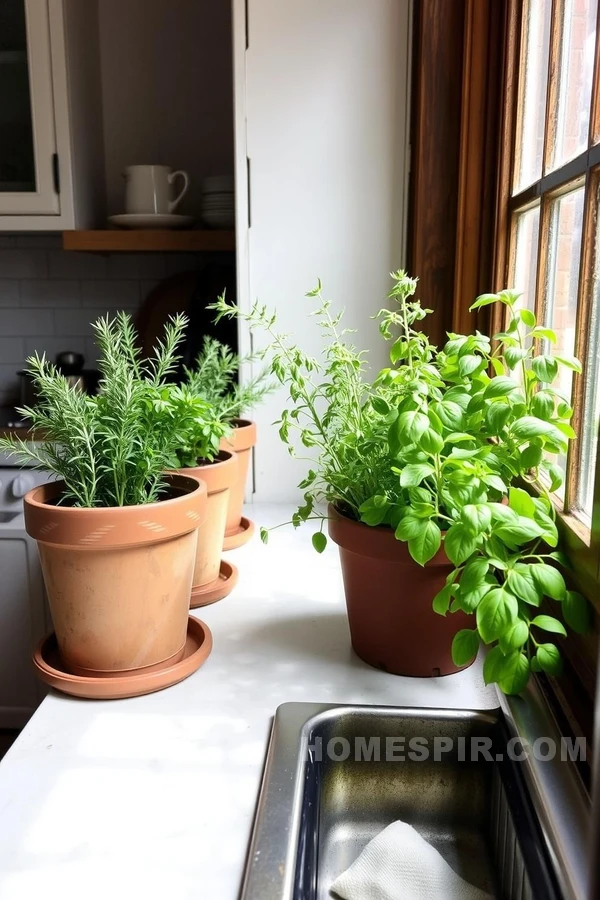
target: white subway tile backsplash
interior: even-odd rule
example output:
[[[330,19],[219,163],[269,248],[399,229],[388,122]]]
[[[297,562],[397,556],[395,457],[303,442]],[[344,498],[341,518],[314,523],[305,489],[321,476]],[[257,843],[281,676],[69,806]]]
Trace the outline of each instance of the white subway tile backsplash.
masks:
[[[13,309],[1,308],[0,313],[0,336],[9,336],[24,337],[39,334],[54,334],[54,324],[53,313],[51,309]]]
[[[18,389],[18,382],[17,369],[14,365],[4,364],[0,363],[0,392],[16,393]]]
[[[160,279],[166,275],[166,263],[164,254],[156,253],[114,253],[107,258],[107,272],[108,278],[121,279]]]
[[[52,361],[54,361],[58,353],[67,350],[83,353],[86,356],[86,338],[82,337],[60,337],[40,335],[24,339],[24,359],[36,353],[40,355],[45,354]],[[88,361],[86,357],[86,366]]]
[[[6,249],[0,251],[0,278],[46,278],[48,273],[48,266],[47,253],[43,250]]]
[[[9,337],[0,337],[0,364],[22,364],[25,356],[24,346],[24,342],[21,338]]]
[[[87,368],[96,366],[98,353],[93,338],[92,322],[102,315],[112,316],[121,308],[134,316],[140,305],[161,280],[169,275],[199,269],[205,261],[205,256],[198,254],[90,254],[62,251],[61,236],[45,234],[4,235],[0,237],[0,405],[12,404],[18,396],[17,370],[23,367],[28,356],[36,352],[45,353],[53,361],[59,352],[70,349],[85,354]]]
[[[0,307],[18,307],[20,304],[20,300],[19,281],[12,279],[6,279],[0,278]]]
[[[107,278],[107,260],[105,255],[99,254],[72,252],[56,250],[47,252],[50,278],[69,279],[84,279]]]
[[[82,306],[87,307],[105,307],[109,309],[117,309],[137,307],[140,299],[140,283],[135,280],[107,280],[87,281],[83,280],[81,284]]]
[[[79,281],[38,279],[40,280],[24,280],[20,282],[21,289],[20,294],[22,307],[45,307],[51,309],[81,307],[81,290]]]

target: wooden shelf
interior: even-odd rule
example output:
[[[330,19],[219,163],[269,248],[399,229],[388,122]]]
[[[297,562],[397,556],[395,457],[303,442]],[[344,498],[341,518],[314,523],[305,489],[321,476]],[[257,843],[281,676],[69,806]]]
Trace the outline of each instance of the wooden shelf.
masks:
[[[63,249],[69,251],[102,252],[228,252],[235,251],[235,231],[215,230],[108,230],[72,231],[63,231]]]

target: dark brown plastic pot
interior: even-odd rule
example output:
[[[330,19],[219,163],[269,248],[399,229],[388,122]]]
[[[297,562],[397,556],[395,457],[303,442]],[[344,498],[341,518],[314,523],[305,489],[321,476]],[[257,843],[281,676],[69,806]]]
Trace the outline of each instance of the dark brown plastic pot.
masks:
[[[461,612],[441,616],[433,611],[432,602],[435,595],[445,585],[446,577],[455,568],[448,560],[442,547],[435,557],[423,567],[416,563],[409,554],[407,544],[396,539],[392,530],[386,527],[372,527],[355,521],[343,515],[330,504],[329,509],[329,535],[339,548],[352,645],[356,653],[368,664],[393,674],[426,677],[450,674],[459,671],[452,661],[451,648],[453,638],[460,629],[474,627],[470,617]]]

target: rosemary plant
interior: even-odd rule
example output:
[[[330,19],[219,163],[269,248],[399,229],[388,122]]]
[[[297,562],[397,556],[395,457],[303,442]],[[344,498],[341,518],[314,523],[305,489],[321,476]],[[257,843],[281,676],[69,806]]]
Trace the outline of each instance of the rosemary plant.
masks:
[[[229,423],[260,403],[273,388],[264,370],[243,384],[238,383],[237,376],[240,364],[251,361],[257,357],[245,357],[241,359],[230,348],[213,337],[205,336],[202,349],[197,358],[194,369],[185,368],[185,387],[194,395],[204,399],[213,405],[219,420]]]
[[[0,440],[0,449],[12,453],[22,462],[53,473],[65,483],[60,502],[81,507],[104,507],[138,505],[158,501],[165,490],[163,471],[178,465],[177,450],[188,445],[190,433],[209,432],[216,418],[212,406],[183,387],[169,383],[178,361],[177,349],[182,339],[187,322],[185,316],[177,316],[169,322],[151,360],[142,360],[136,343],[135,329],[128,314],[120,313],[113,319],[101,318],[93,325],[100,352],[99,367],[102,375],[99,395],[91,397],[69,386],[67,381],[45,357],[34,356],[28,359],[28,369],[34,380],[39,396],[38,405],[19,410],[35,431],[44,437],[38,445],[13,436]]]

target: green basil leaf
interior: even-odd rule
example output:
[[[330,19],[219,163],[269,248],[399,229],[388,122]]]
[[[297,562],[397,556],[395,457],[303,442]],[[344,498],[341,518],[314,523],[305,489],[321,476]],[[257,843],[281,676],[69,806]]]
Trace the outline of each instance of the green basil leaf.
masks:
[[[481,586],[489,570],[489,563],[485,558],[481,557],[473,560],[466,565],[460,577],[460,584],[461,592],[467,593]]]
[[[456,634],[452,643],[451,652],[454,665],[461,667],[466,665],[474,659],[477,654],[479,647],[479,637],[476,630],[463,629]]]
[[[533,395],[530,405],[531,413],[536,417],[546,421],[554,414],[555,401],[552,395],[546,391],[540,390]]]
[[[527,356],[527,352],[525,349],[518,347],[507,347],[504,351],[504,356],[508,368],[512,370]]]
[[[444,439],[432,428],[428,428],[421,436],[418,442],[420,447],[427,453],[432,454],[439,454],[444,446]]]
[[[486,409],[485,418],[486,426],[493,435],[499,435],[506,425],[511,413],[511,407],[507,404],[503,402],[491,402]]]
[[[422,566],[436,555],[441,545],[441,532],[436,523],[430,520],[418,520],[423,527],[418,534],[408,540],[408,545],[409,551],[414,560]]]
[[[376,412],[383,416],[387,416],[391,412],[391,408],[385,399],[379,396],[371,397],[371,404]]]
[[[561,573],[554,566],[544,563],[536,563],[529,566],[534,580],[541,592],[545,595],[557,601],[563,601],[566,596],[566,587],[564,579]]]
[[[459,585],[459,589],[454,602],[456,607],[468,614],[475,612],[479,604],[483,598],[489,591],[498,586],[497,581],[490,579],[489,584],[487,581],[467,591],[462,588],[462,585]]]
[[[508,396],[515,391],[520,389],[519,383],[507,376],[495,376],[488,384],[484,392],[484,399],[494,399]]]
[[[409,514],[407,514],[402,518],[397,527],[395,533],[396,539],[406,541],[416,537],[420,532],[423,526],[423,521],[417,517]]]
[[[518,440],[526,440],[537,437],[546,437],[551,439],[566,447],[566,442],[563,435],[555,425],[533,416],[525,416],[515,421],[511,426],[511,435]]]
[[[580,593],[573,591],[568,591],[562,605],[562,614],[569,627],[574,631],[581,634],[587,634],[591,629],[592,621],[591,608],[587,601]]]
[[[400,477],[400,483],[402,487],[411,487],[420,485],[423,480],[434,473],[434,468],[427,463],[413,463],[405,466],[402,470]]]
[[[559,620],[551,616],[545,615],[538,615],[531,621],[531,625],[535,626],[548,632],[560,634],[566,637],[567,633],[565,627]]]
[[[541,462],[543,457],[543,448],[535,444],[530,444],[521,451],[520,461],[521,469],[524,472],[537,468]]]
[[[478,296],[474,303],[470,307],[471,311],[497,302],[501,302],[508,306],[508,301],[504,299],[498,294],[485,293]]]
[[[536,658],[542,670],[548,674],[555,676],[560,674],[562,670],[562,661],[560,652],[554,644],[548,643],[538,645]]]
[[[449,559],[456,565],[460,565],[468,559],[477,548],[477,539],[471,530],[461,523],[450,526],[446,534],[444,542],[444,548]]]
[[[517,524],[503,524],[494,532],[500,539],[513,549],[538,537],[543,533],[542,527],[532,520],[524,516],[519,516]]]
[[[417,443],[422,434],[429,428],[429,421],[427,416],[423,413],[414,410],[410,410],[402,413],[395,424],[398,440],[402,443]]]
[[[506,657],[499,646],[495,646],[487,652],[484,662],[483,671],[484,683],[488,685],[496,682],[501,675]]]
[[[315,532],[312,537],[312,543],[313,547],[318,553],[322,553],[326,547],[327,543],[327,539],[326,535],[322,532]]]
[[[557,336],[555,332],[551,329],[546,327],[536,326],[531,333],[532,336],[536,338],[542,338],[551,342],[552,343],[557,343]]]
[[[518,563],[508,572],[508,584],[512,592],[519,598],[529,604],[537,607],[541,604],[542,592],[534,578],[529,565],[522,563]]]
[[[503,693],[511,695],[521,693],[525,688],[529,679],[530,669],[529,661],[525,655],[519,651],[515,651],[506,657],[498,678],[498,684]]]
[[[509,507],[515,511],[519,515],[533,517],[535,513],[535,507],[532,497],[524,490],[519,488],[511,487],[509,490]]]
[[[517,513],[508,506],[504,504],[492,502],[488,504],[492,514],[492,520],[495,525],[502,524],[518,524],[519,519]]]
[[[536,323],[536,318],[534,313],[530,309],[524,308],[519,310],[519,317],[526,326],[531,328],[535,327]]]
[[[445,398],[443,401],[437,401],[431,404],[431,408],[437,415],[445,427],[453,431],[461,430],[464,416],[463,410],[459,404]]]
[[[529,628],[526,622],[519,618],[514,624],[500,639],[500,645],[503,651],[507,654],[514,650],[519,649],[528,642],[529,634]]]
[[[459,374],[464,377],[469,375],[485,365],[485,361],[483,357],[473,354],[468,354],[461,357],[458,362],[458,366]]]
[[[448,584],[436,594],[433,600],[433,610],[444,617],[448,611],[453,592],[454,586],[453,584]]]
[[[466,504],[461,511],[461,518],[463,523],[477,535],[485,531],[490,527],[492,519],[492,514],[491,510],[487,504]]]
[[[572,370],[580,374],[581,374],[582,370],[581,363],[575,358],[569,358],[557,355],[553,358],[563,365]]]
[[[476,614],[478,630],[485,643],[490,643],[505,634],[518,618],[518,603],[516,597],[504,588],[497,588],[486,594],[478,606]]]
[[[554,358],[546,355],[541,355],[533,357],[531,367],[539,381],[551,384],[554,380],[558,372],[558,364]]]

